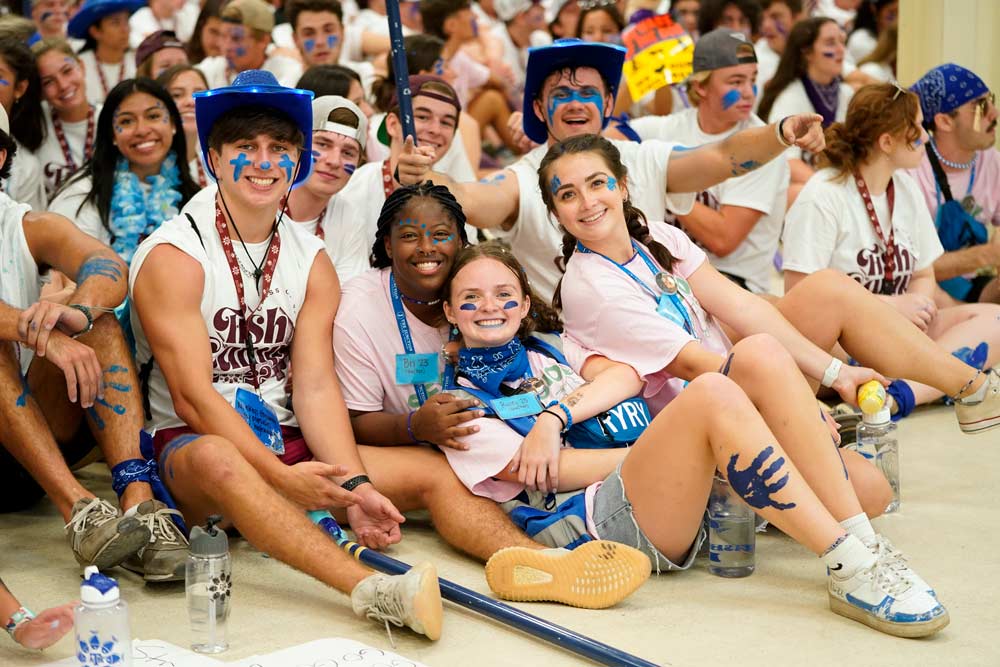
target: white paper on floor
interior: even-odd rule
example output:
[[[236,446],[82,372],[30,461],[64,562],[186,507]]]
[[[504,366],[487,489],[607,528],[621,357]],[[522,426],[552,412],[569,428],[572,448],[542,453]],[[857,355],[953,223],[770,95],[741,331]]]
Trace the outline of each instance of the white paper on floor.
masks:
[[[356,641],[340,638],[325,638],[265,655],[256,656],[233,662],[223,662],[159,640],[133,640],[133,667],[337,667],[341,666],[360,667],[428,667],[422,663],[402,657],[392,652],[372,647]],[[80,667],[76,656],[49,663],[41,667]]]

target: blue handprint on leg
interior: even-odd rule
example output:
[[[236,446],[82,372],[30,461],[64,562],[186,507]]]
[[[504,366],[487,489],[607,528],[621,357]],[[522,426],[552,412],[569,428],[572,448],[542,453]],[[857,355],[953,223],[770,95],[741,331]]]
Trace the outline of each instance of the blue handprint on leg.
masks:
[[[796,507],[796,503],[783,503],[775,501],[771,496],[781,490],[787,484],[789,476],[788,472],[774,483],[769,484],[768,480],[775,476],[785,462],[785,457],[780,457],[762,472],[756,472],[774,452],[773,446],[768,446],[759,453],[748,467],[742,470],[736,469],[736,463],[739,455],[735,454],[731,456],[727,469],[727,477],[731,486],[747,504],[754,508],[761,509],[767,507],[773,507],[780,510],[790,509]]]

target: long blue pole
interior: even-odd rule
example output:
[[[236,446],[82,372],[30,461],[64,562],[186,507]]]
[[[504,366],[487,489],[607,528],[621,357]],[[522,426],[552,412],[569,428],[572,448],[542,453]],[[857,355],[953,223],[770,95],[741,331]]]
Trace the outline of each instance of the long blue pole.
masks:
[[[615,667],[659,667],[655,664],[557,625],[543,619],[487,597],[447,580],[438,578],[443,598],[535,636],[600,664]],[[366,548],[348,539],[334,518],[327,511],[313,511],[308,513],[310,519],[325,531],[349,554],[373,568],[389,574],[404,574],[412,566],[377,551]]]
[[[403,139],[410,135],[416,145],[416,137],[415,126],[412,111],[412,104],[407,60],[403,40],[402,25],[398,0],[386,0],[386,10],[390,35],[391,53],[395,83],[399,105],[400,120],[403,128]]]

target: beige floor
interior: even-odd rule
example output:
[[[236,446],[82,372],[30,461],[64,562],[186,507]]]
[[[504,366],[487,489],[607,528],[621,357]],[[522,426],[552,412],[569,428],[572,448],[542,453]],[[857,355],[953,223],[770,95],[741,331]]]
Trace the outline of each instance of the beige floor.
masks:
[[[939,407],[919,412],[901,425],[903,511],[877,521],[877,526],[911,557],[911,564],[934,586],[951,613],[951,626],[930,640],[904,640],[886,636],[828,611],[823,571],[816,559],[785,537],[771,533],[758,540],[758,571],[746,580],[724,580],[709,575],[702,560],[689,572],[653,578],[631,598],[609,611],[587,611],[546,604],[523,605],[528,611],[662,665],[738,664],[742,667],[770,665],[1000,665],[998,602],[1000,598],[1000,483],[1000,432],[971,437],[960,435],[949,408]],[[383,628],[352,616],[345,598],[253,550],[244,541],[234,541],[234,606],[230,626],[231,650],[219,657],[230,661],[330,636],[346,637],[387,649],[389,644]],[[33,512],[1,516],[3,580],[29,605],[38,610],[76,596],[77,572],[51,505],[44,501]],[[397,652],[432,666],[574,665],[583,662],[569,654],[448,604],[443,639],[433,644],[405,632],[396,632]],[[146,587],[133,575],[117,569],[131,611],[134,637],[188,644],[183,586]],[[426,524],[408,525],[403,543],[392,550],[394,556],[413,563],[423,555],[435,559],[442,576],[488,594],[480,566],[443,546]],[[0,665],[36,665],[70,656],[71,644],[67,638],[41,655],[15,649],[5,637],[0,642]],[[107,497],[111,493],[107,474],[94,465],[83,472],[84,482]]]

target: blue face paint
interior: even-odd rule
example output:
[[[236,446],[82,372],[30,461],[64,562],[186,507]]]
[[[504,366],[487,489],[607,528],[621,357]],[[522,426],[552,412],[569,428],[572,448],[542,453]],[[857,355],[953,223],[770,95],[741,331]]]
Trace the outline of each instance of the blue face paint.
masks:
[[[924,143],[922,139],[923,138],[918,138],[912,143],[912,147],[915,149],[920,148]]]
[[[472,303],[464,303],[459,306],[459,310],[472,311],[477,310],[477,306]]]
[[[264,161],[260,163],[259,168],[262,170],[269,170],[271,167],[271,163],[268,161]]]
[[[303,42],[303,47],[307,53],[311,53],[315,48],[315,39],[304,39]]]
[[[473,17],[471,24],[472,29],[474,37],[478,37],[479,33],[479,29],[477,20]]]
[[[562,184],[558,176],[553,176],[550,182],[550,191],[554,196]]]
[[[758,88],[756,84],[752,84],[752,92],[755,99],[758,95]]]
[[[822,56],[826,58],[833,59],[837,58],[837,54],[834,52],[822,52]]]
[[[327,46],[331,49],[337,45],[339,41],[339,37],[336,35],[328,35],[327,40]]]
[[[434,63],[433,70],[435,75],[440,76],[444,76],[444,63],[443,59],[439,58]]]
[[[278,163],[278,167],[284,169],[286,173],[286,180],[291,181],[293,172],[295,168],[295,162],[293,162],[287,153],[282,155],[281,159]]]
[[[0,85],[5,86],[9,86],[10,84],[10,82],[4,79],[0,78]]]
[[[238,182],[244,168],[251,165],[252,163],[247,157],[245,153],[241,152],[238,156],[229,162],[234,167],[233,172],[233,182]]]
[[[351,177],[356,170],[356,165],[351,163],[344,163],[343,168],[346,174]]]
[[[782,503],[775,500],[771,497],[778,492],[787,484],[789,477],[789,472],[773,483],[768,484],[768,480],[774,477],[785,463],[785,457],[778,457],[767,469],[757,472],[774,452],[774,446],[768,446],[757,455],[749,466],[741,470],[736,468],[736,464],[739,454],[731,455],[727,468],[727,478],[731,486],[746,503],[752,507],[758,509],[773,507],[780,510],[795,508],[797,503]]]
[[[508,310],[516,308],[519,306],[519,303],[515,301],[507,301],[503,306],[503,310]]]
[[[313,163],[314,163],[319,159],[320,155],[319,151],[313,150],[311,151],[312,159]]]
[[[581,104],[591,104],[595,105],[599,116],[603,118],[603,99],[600,94],[596,92],[586,92],[559,87],[550,93],[549,102],[547,111],[548,119],[550,124],[554,123],[554,116],[559,107],[573,102],[577,102]]]
[[[237,47],[235,50],[235,54],[236,56],[241,58],[245,56],[246,56],[247,52],[245,48],[243,47]]]
[[[735,89],[731,89],[722,97],[722,104],[723,110],[727,110],[736,104],[739,103],[742,97],[741,93]]]
[[[616,190],[617,186],[617,179],[613,177],[609,177],[607,183],[607,188],[610,192]]]

